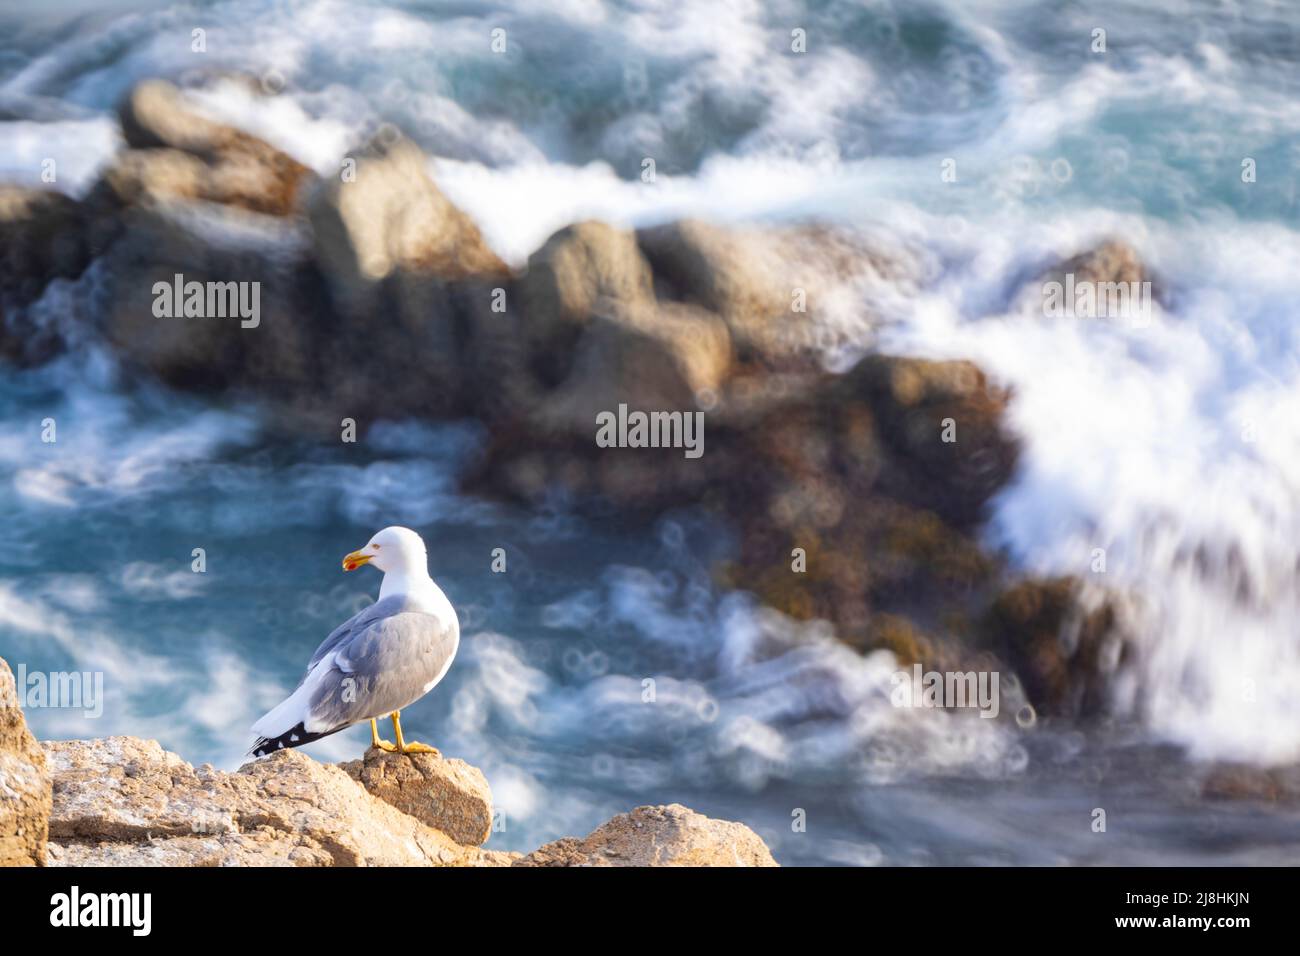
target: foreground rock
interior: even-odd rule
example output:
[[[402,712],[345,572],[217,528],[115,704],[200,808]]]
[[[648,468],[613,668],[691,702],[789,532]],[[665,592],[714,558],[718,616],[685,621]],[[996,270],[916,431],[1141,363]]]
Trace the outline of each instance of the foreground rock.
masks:
[[[0,866],[30,866],[46,864],[46,839],[51,806],[51,782],[43,751],[27,727],[20,707],[13,675],[7,663],[0,658]]]
[[[50,827],[51,863],[63,865],[134,865],[471,866],[500,864],[510,857],[462,844],[364,791],[340,768],[318,763],[299,751],[284,751],[246,765],[235,773],[220,772],[207,765],[195,769],[154,742],[125,737],[45,743],[55,787]]]
[[[595,830],[584,839],[566,838],[547,844],[516,862],[514,866],[639,866],[772,867],[778,865],[760,838],[743,824],[711,819],[678,804],[663,806],[644,806],[615,817]]]
[[[643,807],[609,821],[584,840],[560,840],[529,856],[480,848],[492,830],[491,794],[480,770],[437,755],[393,755],[371,749],[363,759],[339,766],[323,765],[297,750],[282,751],[226,774],[207,765],[195,768],[154,741],[121,736],[100,739],[51,742],[18,759],[19,769],[36,770],[48,764],[44,807],[36,807],[42,828],[48,813],[48,863],[59,866],[415,866],[602,865],[695,866],[776,865],[762,841],[742,824],[711,820],[681,806]],[[32,825],[22,829],[19,843],[0,835],[0,850],[19,855],[0,861],[8,865],[45,860],[45,831]],[[13,767],[0,761],[9,776],[0,779],[16,780]]]
[[[491,793],[482,771],[460,760],[429,754],[404,755],[388,753],[372,747],[364,754],[364,759],[341,764],[342,769],[374,796],[403,812],[440,831],[464,846],[480,846],[491,836],[493,818]]]

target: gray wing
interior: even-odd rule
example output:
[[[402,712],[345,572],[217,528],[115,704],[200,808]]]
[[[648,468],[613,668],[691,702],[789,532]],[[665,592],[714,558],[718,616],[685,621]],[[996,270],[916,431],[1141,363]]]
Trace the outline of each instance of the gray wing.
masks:
[[[311,690],[307,730],[315,732],[335,729],[404,708],[424,695],[444,675],[456,652],[459,636],[457,623],[417,610],[407,610],[400,599],[389,599],[366,609],[374,614],[364,618],[360,614],[345,626],[352,625],[348,633],[327,638],[313,659],[325,671],[310,676]]]
[[[313,654],[306,669],[303,680],[311,673],[322,659],[339,645],[379,620],[393,615],[402,610],[404,603],[401,597],[389,597],[364,608],[329,634]]]

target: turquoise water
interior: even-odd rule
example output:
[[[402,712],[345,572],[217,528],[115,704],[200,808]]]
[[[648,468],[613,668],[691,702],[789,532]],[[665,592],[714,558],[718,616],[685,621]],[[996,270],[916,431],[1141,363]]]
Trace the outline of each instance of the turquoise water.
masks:
[[[1108,550],[1107,586],[1135,596],[1140,659],[1117,685],[1113,724],[1084,730],[1041,722],[1032,730],[890,708],[887,655],[859,658],[819,626],[796,626],[710,584],[709,558],[726,551],[727,533],[684,511],[648,525],[527,512],[458,495],[455,481],[483,440],[473,423],[385,423],[354,446],[312,444],[280,436],[256,410],[161,392],[124,376],[88,335],[57,365],[0,375],[0,494],[7,526],[0,568],[0,655],[33,671],[91,670],[105,675],[104,715],[37,707],[27,715],[39,737],[149,735],[191,761],[237,767],[251,741],[246,728],[294,684],[319,639],[378,592],[376,576],[342,575],[338,559],[387,523],[409,524],[429,542],[431,571],[460,611],[464,643],[446,682],[403,716],[407,732],[485,769],[507,823],[491,845],[516,850],[587,829],[633,804],[676,801],[755,826],[785,863],[1291,862],[1295,814],[1199,800],[1195,781],[1203,761],[1290,762],[1300,758],[1300,589],[1300,464],[1297,168],[1300,152],[1299,10],[1288,4],[831,3],[827,4],[395,4],[234,1],[189,8],[156,3],[60,3],[0,18],[0,176],[35,183],[43,157],[58,158],[61,188],[78,195],[119,145],[110,106],[140,78],[244,70],[282,93],[267,102],[222,82],[202,93],[205,106],[328,172],[350,143],[383,121],[399,126],[435,157],[431,172],[509,261],[520,264],[554,229],[586,216],[637,225],[688,214],[742,221],[821,215],[887,231],[922,251],[922,291],[886,305],[886,324],[858,344],[974,359],[1017,389],[1010,420],[1027,444],[1020,474],[996,503],[987,534],[1028,571],[1080,574],[1096,546]],[[1051,259],[1114,233],[1130,239],[1172,292],[1148,330],[1045,319],[1014,305],[1014,287]],[[34,312],[60,323],[93,305],[94,271],[77,283],[58,283]],[[310,747],[321,760],[356,757],[367,735],[358,729]],[[655,156],[661,181],[649,190],[638,179],[644,156]],[[1108,808],[1109,834],[1092,834],[1090,811]],[[789,53],[791,29],[807,30],[808,54]],[[489,52],[492,28],[507,30],[507,53]],[[207,54],[189,51],[193,28],[206,28]],[[1107,52],[1090,52],[1095,27],[1107,30]],[[505,575],[489,568],[496,547],[509,555]],[[43,419],[57,421],[57,442],[41,442]],[[940,181],[943,160],[956,161],[957,183]],[[207,571],[191,571],[192,549],[204,548]],[[1256,182],[1241,181],[1242,159],[1255,160]]]

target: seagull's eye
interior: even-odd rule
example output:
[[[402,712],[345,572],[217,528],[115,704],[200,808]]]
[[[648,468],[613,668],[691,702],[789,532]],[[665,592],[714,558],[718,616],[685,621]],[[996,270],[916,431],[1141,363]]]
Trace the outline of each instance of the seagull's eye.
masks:
[[[376,550],[379,550],[381,546],[376,543],[372,543],[371,547]]]

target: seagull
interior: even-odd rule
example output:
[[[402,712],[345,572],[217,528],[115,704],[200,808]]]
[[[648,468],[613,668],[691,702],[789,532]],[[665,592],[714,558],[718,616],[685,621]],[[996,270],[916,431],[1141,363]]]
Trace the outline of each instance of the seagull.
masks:
[[[373,746],[387,752],[438,754],[436,748],[403,738],[399,711],[423,697],[441,681],[450,667],[459,645],[459,622],[454,608],[428,573],[426,545],[417,533],[405,527],[392,526],[377,532],[365,546],[343,557],[342,568],[347,573],[369,563],[384,573],[377,601],[335,629],[317,648],[296,691],[252,725],[258,738],[250,752],[257,757],[317,740],[369,719]],[[390,716],[396,743],[380,739],[376,718]]]

